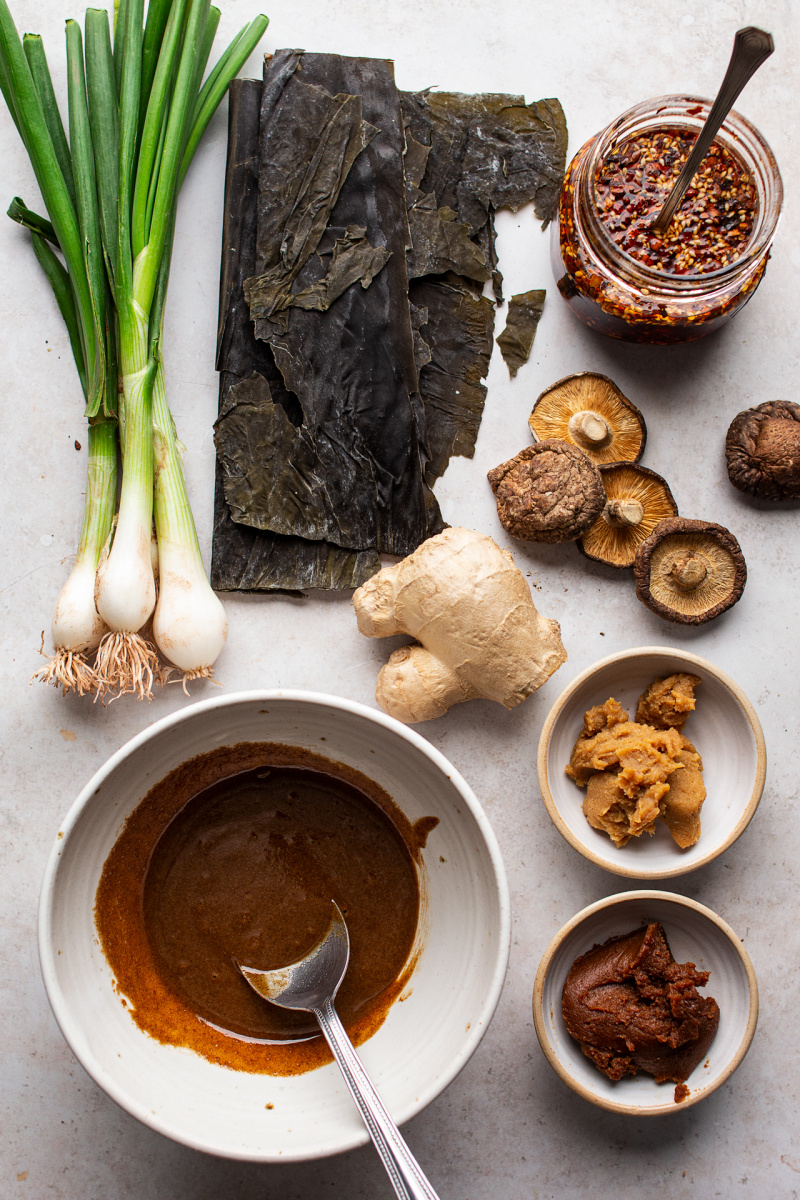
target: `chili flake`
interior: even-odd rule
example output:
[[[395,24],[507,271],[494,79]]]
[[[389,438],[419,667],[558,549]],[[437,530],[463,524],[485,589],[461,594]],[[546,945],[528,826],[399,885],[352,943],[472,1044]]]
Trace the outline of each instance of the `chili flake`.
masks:
[[[613,146],[597,168],[594,191],[598,214],[612,240],[620,249],[644,265],[671,275],[702,274],[720,269],[740,257],[750,239],[755,223],[757,203],[756,185],[735,154],[714,141],[663,236],[656,235],[651,227],[690,153],[696,137],[690,130],[668,129],[647,132]]]

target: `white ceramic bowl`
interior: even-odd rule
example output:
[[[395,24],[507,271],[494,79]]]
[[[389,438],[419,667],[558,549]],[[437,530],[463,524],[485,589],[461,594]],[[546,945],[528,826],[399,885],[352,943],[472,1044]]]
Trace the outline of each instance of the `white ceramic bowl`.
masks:
[[[43,976],[54,1014],[73,1052],[92,1077],[115,1101],[145,1124],[187,1146],[238,1160],[285,1162],[327,1156],[363,1144],[369,1138],[335,1064],[294,1077],[249,1074],[214,1065],[188,1049],[162,1045],[138,1029],[113,990],[111,972],[96,940],[93,909],[100,872],[128,814],[159,779],[194,755],[237,742],[272,741],[306,748],[354,767],[384,787],[411,821],[434,814],[441,822],[430,835],[423,860],[426,872],[423,947],[403,1001],[394,1003],[384,1024],[359,1050],[394,1120],[403,1123],[419,1112],[451,1082],[476,1049],[493,1014],[503,984],[510,939],[509,899],[504,869],[494,834],[474,794],[444,757],[416,733],[383,714],[347,700],[305,692],[261,691],[222,697],[195,704],[151,726],[116,753],[85,787],[65,819],[47,866],[40,905],[39,936]]]
[[[636,879],[662,879],[687,873],[711,861],[737,840],[755,814],[765,783],[766,753],[762,729],[755,710],[739,686],[729,676],[707,660],[684,651],[661,647],[636,648],[601,660],[574,679],[557,698],[545,721],[538,748],[538,775],[541,794],[556,828],[575,849],[598,865],[614,873]],[[591,827],[581,809],[585,793],[564,771],[581,728],[585,710],[614,696],[635,719],[636,699],[654,679],[678,672],[696,674],[702,681],[696,692],[696,709],[690,714],[684,732],[701,755],[707,796],[701,812],[701,836],[695,845],[683,850],[676,845],[664,823],[658,820],[655,833],[632,839],[623,847],[616,847],[607,834]]]
[[[578,1095],[607,1110],[637,1116],[656,1115],[683,1110],[708,1096],[730,1077],[748,1050],[756,1028],[758,1012],[758,992],[754,969],[740,939],[715,912],[686,897],[659,891],[632,891],[611,896],[585,908],[561,929],[545,951],[536,976],[533,1001],[534,1023],[541,1047],[554,1070]],[[577,1042],[568,1034],[561,1015],[562,992],[567,973],[577,957],[612,937],[627,934],[654,920],[662,924],[674,958],[711,972],[708,984],[701,994],[713,996],[720,1008],[720,1023],[706,1060],[697,1067],[687,1081],[689,1096],[679,1104],[674,1101],[674,1083],[659,1084],[643,1072],[613,1083],[584,1056]]]

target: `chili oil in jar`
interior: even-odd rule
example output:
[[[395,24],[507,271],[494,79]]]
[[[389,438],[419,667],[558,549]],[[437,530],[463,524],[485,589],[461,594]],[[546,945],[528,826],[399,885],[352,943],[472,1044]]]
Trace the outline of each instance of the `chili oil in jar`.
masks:
[[[552,258],[558,288],[576,316],[596,331],[627,341],[662,344],[693,340],[718,328],[746,303],[762,279],[782,207],[782,184],[774,157],[756,129],[736,112],[728,115],[663,236],[656,236],[651,227],[689,154],[709,111],[709,102],[692,96],[667,96],[635,106],[585,144],[568,168],[553,229]]]

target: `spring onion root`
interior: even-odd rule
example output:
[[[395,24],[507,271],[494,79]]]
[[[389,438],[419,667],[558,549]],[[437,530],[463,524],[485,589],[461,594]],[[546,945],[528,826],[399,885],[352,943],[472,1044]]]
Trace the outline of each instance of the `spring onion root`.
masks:
[[[132,693],[139,699],[152,699],[152,686],[158,667],[158,657],[152,644],[139,633],[109,633],[103,639],[97,652],[96,671],[106,687],[116,689],[117,696]]]

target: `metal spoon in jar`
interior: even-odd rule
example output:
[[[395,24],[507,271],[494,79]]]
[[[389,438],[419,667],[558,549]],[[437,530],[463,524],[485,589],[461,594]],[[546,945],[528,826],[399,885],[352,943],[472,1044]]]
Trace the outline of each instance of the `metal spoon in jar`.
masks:
[[[327,931],[320,942],[302,959],[284,968],[267,971],[236,964],[245,978],[259,995],[280,1007],[313,1012],[317,1019],[400,1200],[439,1200],[388,1113],[364,1068],[335,1010],[333,1001],[347,969],[349,958],[349,937],[343,915],[334,901],[334,911]]]
[[[708,151],[714,138],[743,88],[761,64],[774,52],[773,38],[769,33],[754,27],[745,27],[736,33],[731,58],[722,85],[689,157],[652,227],[654,232],[661,235],[665,232],[673,215]]]

